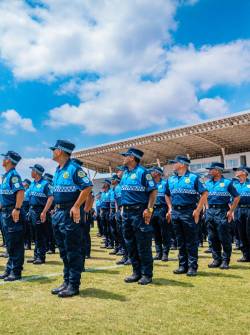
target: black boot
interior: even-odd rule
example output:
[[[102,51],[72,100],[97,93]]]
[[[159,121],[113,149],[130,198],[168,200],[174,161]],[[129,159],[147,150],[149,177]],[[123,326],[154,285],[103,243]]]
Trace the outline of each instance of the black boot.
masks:
[[[45,260],[42,260],[38,258],[39,259],[34,260],[33,264],[38,265],[44,264],[45,262]]]
[[[4,273],[0,275],[0,279],[4,279],[9,276],[10,273],[9,273],[5,271]]]
[[[163,254],[161,260],[165,262],[169,261],[168,260],[168,254],[164,253]]]
[[[220,264],[220,269],[225,270],[229,269],[229,265],[227,261],[223,261],[221,265]]]
[[[186,271],[185,267],[181,266],[180,267],[172,272],[175,274],[183,274],[187,273],[187,269]]]
[[[66,289],[68,285],[66,282],[62,282],[64,283],[62,284],[58,287],[51,290],[51,294],[56,295],[60,292]]]
[[[58,293],[58,297],[63,298],[72,297],[78,295],[79,295],[79,288],[74,288],[70,285],[68,285],[66,289],[63,290]]]
[[[189,268],[187,274],[187,276],[196,276],[197,274],[197,270],[193,268]]]
[[[146,285],[152,283],[152,277],[144,276],[142,276],[140,280],[139,278],[138,284],[142,285]]]
[[[236,261],[238,262],[250,262],[250,258],[248,258],[244,256],[242,257],[241,258]]]
[[[127,257],[123,256],[120,260],[116,262],[117,265],[121,265],[125,264],[126,260],[127,262]]]
[[[21,274],[17,275],[12,273],[10,275],[5,278],[4,279],[5,282],[10,282],[18,280],[22,279],[21,278]]]
[[[34,263],[35,259],[33,258],[29,259],[28,258],[27,263]]]
[[[218,261],[214,260],[212,263],[208,264],[208,267],[211,268],[216,268],[220,267],[221,263],[221,262],[217,260]]]
[[[162,258],[162,254],[158,253],[157,252],[156,256],[153,257],[153,260],[161,260]]]
[[[140,280],[141,276],[135,273],[132,274],[132,275],[125,278],[124,280],[126,283],[130,283],[137,282]]]

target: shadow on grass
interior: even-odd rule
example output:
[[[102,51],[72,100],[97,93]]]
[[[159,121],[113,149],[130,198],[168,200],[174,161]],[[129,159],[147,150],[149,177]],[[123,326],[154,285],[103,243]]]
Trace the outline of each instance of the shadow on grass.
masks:
[[[57,278],[53,278],[45,276],[38,276],[38,278],[33,277],[29,276],[23,276],[21,281],[26,282],[28,282],[36,284],[44,284],[51,283],[57,280]]]
[[[172,286],[189,287],[193,287],[195,286],[191,283],[178,281],[164,278],[155,278],[157,279],[153,279],[153,281],[152,285],[161,286]]]
[[[249,262],[247,266],[241,265],[236,264],[238,265],[230,265],[230,268],[233,269],[239,270],[237,269],[242,270],[249,270],[250,268]]]
[[[112,292],[100,289],[92,288],[87,288],[89,289],[81,290],[80,293],[80,297],[86,298],[84,297],[86,297],[102,299],[106,300],[111,299],[109,300],[124,301],[122,302],[127,301],[127,300],[126,296]]]
[[[227,272],[228,273],[222,272],[221,273],[215,272],[210,272],[198,271],[198,276],[207,277],[217,277],[230,278],[241,279],[242,277],[237,275],[231,274]]]
[[[103,249],[97,249],[93,248],[92,250],[93,252],[97,252],[102,253],[106,251]]]
[[[86,273],[87,272],[105,274],[111,274],[109,275],[119,274],[120,272],[116,270],[100,269],[101,270],[97,269],[98,270],[94,269],[86,269]]]
[[[212,256],[206,255],[199,255],[199,258],[206,259],[211,259],[212,261]]]
[[[62,261],[57,260],[59,261],[54,260],[50,260],[45,262],[47,263],[45,264],[50,265],[61,265],[62,263]]]
[[[115,259],[113,255],[113,259],[111,254],[109,258],[107,257],[91,257],[90,260],[99,260],[110,261],[114,261]]]

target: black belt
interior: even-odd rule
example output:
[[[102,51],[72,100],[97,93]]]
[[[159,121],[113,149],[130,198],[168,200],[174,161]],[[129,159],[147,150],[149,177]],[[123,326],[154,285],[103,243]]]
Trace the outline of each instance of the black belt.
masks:
[[[209,208],[222,209],[227,209],[230,207],[228,205],[220,204],[213,204],[209,205]]]
[[[250,208],[250,205],[238,205],[239,208]]]
[[[182,210],[191,209],[195,209],[196,207],[196,206],[191,204],[189,205],[174,205],[172,206],[174,210]]]
[[[55,209],[63,209],[61,210],[65,209],[69,209],[73,207],[74,203],[65,203],[63,204],[55,204]]]
[[[147,205],[142,204],[140,205],[124,205],[123,208],[124,209],[128,211],[131,210],[136,210],[143,209],[147,208]]]
[[[167,209],[167,206],[162,204],[163,205],[154,205],[154,209],[164,208]]]

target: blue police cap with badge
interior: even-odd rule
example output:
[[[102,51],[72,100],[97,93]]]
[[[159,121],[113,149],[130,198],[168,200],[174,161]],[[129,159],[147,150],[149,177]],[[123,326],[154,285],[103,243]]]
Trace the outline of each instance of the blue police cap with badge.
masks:
[[[181,163],[179,164],[189,165],[191,161],[190,160],[187,156],[179,155],[177,155],[174,160],[170,160],[168,161],[170,164]]]
[[[71,154],[75,148],[75,145],[72,143],[66,140],[57,140],[56,145],[49,148],[53,151],[56,149],[62,150],[63,151],[69,154]]]
[[[241,166],[237,168],[233,168],[233,171],[242,171],[246,173],[247,174],[249,174],[250,172],[250,168],[244,165],[241,165]]]
[[[215,169],[223,171],[225,166],[224,167],[224,163],[218,162],[212,162],[209,167],[205,168],[208,170],[210,170]]]
[[[25,184],[30,185],[31,183],[31,181],[30,180],[26,178],[26,179],[23,180],[23,184]]]
[[[45,173],[43,177],[43,178],[49,182],[52,182],[53,180],[53,175],[49,174],[50,173]]]
[[[125,166],[121,165],[118,166],[114,169],[117,171],[125,171],[126,167],[125,169]]]
[[[103,183],[104,184],[112,185],[111,184],[111,180],[107,179],[105,179]]]
[[[39,164],[35,164],[35,165],[30,167],[30,169],[31,169],[40,175],[42,175],[44,173],[45,169]]]
[[[76,158],[72,158],[71,160],[75,163],[80,166],[83,166],[83,163],[80,159]]]
[[[124,152],[120,154],[123,156],[133,156],[139,159],[143,159],[142,158],[144,154],[144,152],[138,149],[134,148],[129,148],[127,152]]]
[[[117,176],[119,175],[113,174],[111,178],[111,181],[120,181],[120,178]]]
[[[8,159],[9,160],[14,164],[16,165],[22,158],[19,154],[13,151],[9,151],[5,154],[1,154],[2,157],[3,155],[4,159]]]
[[[163,169],[157,166],[150,168],[149,171],[150,173],[155,172],[160,174],[163,175]]]

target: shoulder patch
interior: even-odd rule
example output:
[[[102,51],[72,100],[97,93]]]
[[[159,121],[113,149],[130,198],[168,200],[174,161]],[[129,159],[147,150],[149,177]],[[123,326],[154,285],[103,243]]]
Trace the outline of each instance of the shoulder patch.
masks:
[[[90,181],[88,177],[87,176],[83,178],[83,180],[85,183],[89,183],[89,181]]]
[[[146,178],[149,182],[150,180],[151,182],[152,178],[151,174],[146,174]]]
[[[149,181],[149,186],[152,187],[154,186],[154,182],[152,181],[153,180]]]
[[[82,178],[86,177],[86,173],[82,170],[79,170],[77,174],[78,176],[78,177]]]
[[[18,182],[18,177],[14,176],[14,178],[13,176],[11,180],[14,184]]]
[[[20,186],[20,184],[18,183],[16,183],[14,184],[15,188],[19,188]]]

